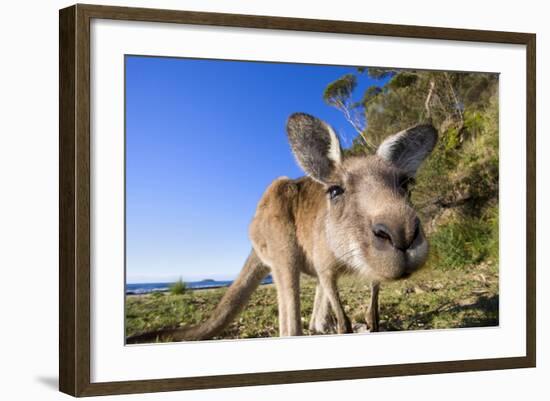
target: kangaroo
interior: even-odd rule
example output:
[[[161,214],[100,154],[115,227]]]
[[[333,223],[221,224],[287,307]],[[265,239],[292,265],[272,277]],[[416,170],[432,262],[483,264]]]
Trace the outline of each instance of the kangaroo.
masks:
[[[337,333],[352,333],[352,328],[339,297],[337,286],[338,277],[343,274],[359,274],[371,281],[372,294],[366,318],[370,331],[378,331],[378,293],[381,282],[406,278],[425,263],[428,255],[428,244],[419,219],[411,205],[408,184],[413,180],[420,165],[432,151],[437,141],[437,131],[430,125],[417,125],[389,137],[379,146],[375,155],[345,156],[335,131],[323,121],[304,113],[295,113],[287,120],[287,134],[293,154],[306,176],[298,179],[278,178],[271,183],[260,200],[249,228],[252,249],[240,273],[224,295],[209,319],[196,326],[164,329],[127,338],[129,344],[168,336],[174,341],[208,339],[219,335],[243,308],[264,277],[271,272],[277,290],[279,330],[280,336],[297,336],[302,334],[300,307],[300,274],[305,273],[318,279],[310,327],[312,332],[321,333],[335,329]]]

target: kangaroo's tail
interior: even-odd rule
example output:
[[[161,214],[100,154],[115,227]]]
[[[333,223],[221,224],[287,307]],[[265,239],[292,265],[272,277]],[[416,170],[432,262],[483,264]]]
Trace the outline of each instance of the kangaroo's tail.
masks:
[[[148,342],[164,339],[170,339],[171,341],[194,340],[202,340],[211,338],[221,333],[245,306],[254,290],[258,287],[263,279],[269,273],[269,268],[263,264],[256,254],[254,250],[252,250],[236,280],[232,283],[211,315],[205,322],[194,326],[161,329],[154,331],[127,337],[126,341],[128,344]]]

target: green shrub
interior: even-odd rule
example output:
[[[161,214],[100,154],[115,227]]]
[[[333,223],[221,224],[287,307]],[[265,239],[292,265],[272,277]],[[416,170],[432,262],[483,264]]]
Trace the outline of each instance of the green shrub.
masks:
[[[443,225],[430,236],[429,241],[432,248],[433,260],[439,269],[450,269],[463,267],[476,264],[486,260],[498,260],[498,242],[499,238],[498,227],[498,211],[497,207],[491,207],[480,217],[474,217],[462,215]]]
[[[185,282],[184,282],[181,277],[180,279],[171,285],[170,284],[169,290],[170,288],[170,293],[174,295],[180,295],[184,294],[187,290],[187,286]]]

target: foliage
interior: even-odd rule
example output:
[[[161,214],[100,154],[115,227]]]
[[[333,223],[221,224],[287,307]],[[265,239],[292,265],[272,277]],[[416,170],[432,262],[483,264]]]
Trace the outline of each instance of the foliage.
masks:
[[[399,73],[399,70],[393,69],[374,67],[368,67],[370,68],[365,68],[359,69],[357,70],[361,73],[366,71],[371,78],[378,80],[393,76],[395,74]]]
[[[323,98],[328,104],[336,107],[340,107],[340,105],[347,103],[357,84],[357,78],[352,74],[347,74],[337,80],[330,83],[326,88],[323,94]]]
[[[416,82],[419,77],[417,74],[413,73],[406,72],[402,72],[393,76],[393,77],[387,84],[389,89],[395,90],[412,86]]]
[[[180,295],[184,294],[187,290],[187,286],[185,282],[180,277],[176,282],[170,285],[169,290],[171,294],[176,295]]]
[[[372,101],[384,90],[380,87],[378,86],[370,86],[365,92],[361,101],[361,103],[363,107],[367,107],[371,101]]]
[[[463,216],[455,217],[450,221],[445,224],[440,226],[438,230],[433,233],[430,238],[430,244],[432,248],[432,264],[443,270],[455,268],[461,268],[466,266],[475,265],[485,260],[495,260],[498,256],[498,215],[495,208],[491,208],[487,210],[485,215],[479,217]]]

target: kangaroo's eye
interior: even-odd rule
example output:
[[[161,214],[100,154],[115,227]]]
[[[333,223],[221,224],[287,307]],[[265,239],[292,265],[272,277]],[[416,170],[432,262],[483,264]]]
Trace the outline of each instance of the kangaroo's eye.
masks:
[[[332,185],[334,186],[329,187],[327,191],[330,197],[330,199],[333,199],[339,196],[344,193],[344,189],[340,186],[336,185]]]

